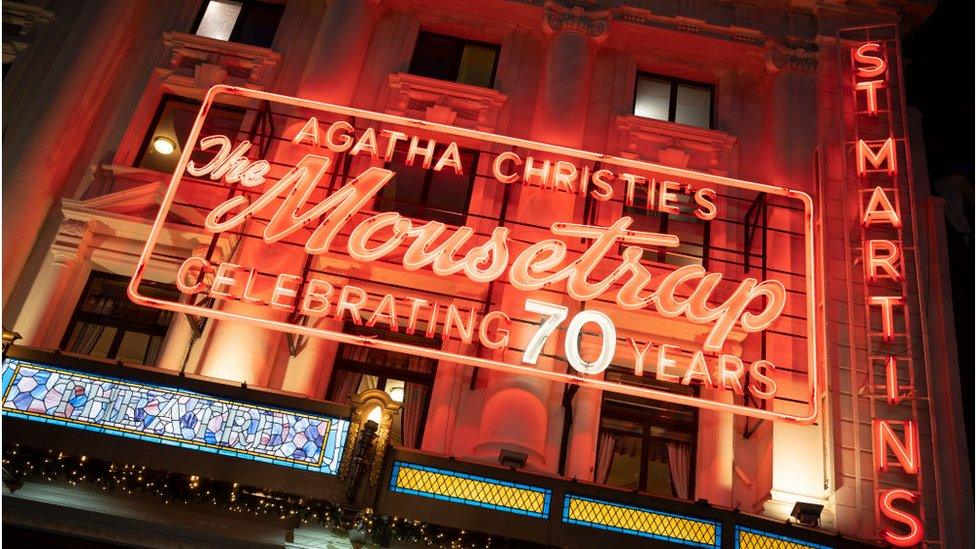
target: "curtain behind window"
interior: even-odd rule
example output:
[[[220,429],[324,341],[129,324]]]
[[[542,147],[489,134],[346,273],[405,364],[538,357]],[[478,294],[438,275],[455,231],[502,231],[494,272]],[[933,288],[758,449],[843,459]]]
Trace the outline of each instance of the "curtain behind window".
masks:
[[[690,457],[690,445],[686,443],[668,442],[667,446],[671,483],[676,497],[683,499],[689,499]]]

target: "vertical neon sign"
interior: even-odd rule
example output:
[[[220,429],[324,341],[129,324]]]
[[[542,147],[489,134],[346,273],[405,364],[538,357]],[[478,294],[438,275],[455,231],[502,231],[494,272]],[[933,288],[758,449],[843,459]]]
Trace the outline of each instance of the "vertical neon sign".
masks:
[[[916,344],[913,337],[913,317],[923,314],[910,297],[905,244],[906,233],[901,198],[907,199],[907,208],[911,208],[910,163],[901,103],[902,99],[897,64],[893,67],[890,62],[898,47],[893,40],[871,40],[871,29],[857,29],[866,40],[849,45],[850,74],[853,110],[853,133],[848,154],[853,154],[853,180],[858,188],[861,261],[859,266],[864,292],[866,337],[872,381],[876,364],[882,364],[883,388],[876,396],[880,404],[873,404],[871,426],[878,532],[883,541],[897,547],[916,546],[925,539],[924,511],[921,492],[921,453],[913,357],[909,352]],[[910,479],[919,489],[911,490],[900,487],[882,487],[878,477],[900,472],[900,479]],[[913,246],[916,242],[913,233],[908,233]]]

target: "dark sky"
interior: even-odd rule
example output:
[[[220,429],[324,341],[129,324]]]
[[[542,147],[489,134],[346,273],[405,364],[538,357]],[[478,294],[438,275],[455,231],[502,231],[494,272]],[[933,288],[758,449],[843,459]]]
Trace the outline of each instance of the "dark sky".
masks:
[[[909,105],[918,109],[923,115],[924,139],[932,192],[946,198],[946,211],[957,217],[946,225],[960,367],[971,464],[973,460],[974,314],[973,183],[974,179],[974,65],[974,2],[970,0],[944,0],[939,2],[934,12],[916,29],[903,39],[907,98]]]

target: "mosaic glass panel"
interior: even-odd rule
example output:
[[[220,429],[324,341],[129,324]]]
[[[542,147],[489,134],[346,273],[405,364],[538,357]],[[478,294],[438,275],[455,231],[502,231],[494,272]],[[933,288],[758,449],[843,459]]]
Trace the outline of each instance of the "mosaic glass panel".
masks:
[[[563,521],[572,524],[661,540],[693,547],[719,548],[721,544],[721,525],[717,522],[654,510],[635,507],[573,495],[567,495],[564,502]]]
[[[226,400],[176,388],[156,386],[66,370],[61,368],[13,359],[3,361],[3,415],[143,440],[329,474],[336,474],[349,425],[348,419],[320,416]]]
[[[390,491],[409,494],[540,518],[548,517],[551,495],[551,491],[547,489],[452,471],[398,461],[394,463],[391,479]]]
[[[736,526],[735,530],[736,536],[736,543],[735,547],[739,549],[831,549],[830,546],[814,543],[793,538],[740,526]]]

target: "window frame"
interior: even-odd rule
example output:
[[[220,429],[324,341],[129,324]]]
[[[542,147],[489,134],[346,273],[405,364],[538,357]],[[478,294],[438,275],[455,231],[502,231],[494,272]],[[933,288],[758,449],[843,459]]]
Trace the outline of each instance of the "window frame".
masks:
[[[466,174],[468,181],[468,186],[464,202],[463,210],[458,210],[454,212],[463,218],[457,226],[463,226],[467,219],[470,208],[477,176],[477,172],[481,157],[481,151],[477,149],[471,149],[459,147],[459,156],[465,153],[473,153],[470,173]],[[432,167],[425,170],[420,195],[420,201],[416,204],[405,203],[419,209],[422,214],[426,214],[428,210],[439,212],[447,212],[451,210],[429,207],[427,203],[431,188],[433,177],[438,173]],[[373,209],[379,212],[394,211],[408,217],[397,209],[390,209],[384,210],[379,207],[381,203],[388,202],[395,204],[402,202],[396,199],[390,200],[378,193],[373,203]],[[391,159],[391,161],[384,164],[384,168],[388,169],[395,164],[402,164]],[[438,153],[435,148],[434,158],[438,158]],[[422,216],[423,221],[433,221]]]
[[[418,46],[424,36],[428,36],[451,40],[460,44],[462,48],[468,45],[483,47],[493,49],[495,53],[494,61],[492,65],[491,74],[488,86],[484,89],[494,89],[498,67],[501,55],[501,45],[489,42],[469,39],[453,35],[440,33],[426,30],[420,30],[414,43],[407,72],[409,74],[426,78],[434,78],[418,74],[414,70],[417,60]],[[474,84],[470,84],[459,82],[458,78],[460,70],[460,64],[463,57],[463,50],[462,55],[458,57],[457,65],[451,69],[454,75],[454,80],[443,80],[443,81],[476,87],[481,87]]]
[[[114,273],[93,270],[89,275],[73,311],[57,349],[69,353],[68,345],[77,323],[83,322],[117,329],[105,360],[116,360],[119,348],[126,333],[131,332],[146,334],[152,337],[160,337],[164,340],[176,315],[171,315],[170,322],[164,326],[157,324],[145,324],[135,323],[130,320],[119,320],[112,317],[83,311],[84,304],[94,283],[100,279],[121,282],[126,286],[131,277]],[[147,280],[143,280],[145,285],[178,293],[178,289],[173,285]],[[155,366],[155,364],[143,364],[147,366]]]
[[[709,130],[713,130],[715,119],[715,85],[703,82],[678,78],[645,71],[637,71],[633,89],[632,100],[630,112],[634,116],[650,120],[658,120],[662,122],[678,123],[686,126]],[[677,90],[680,85],[709,90],[709,118],[708,127],[704,128],[676,122]],[[668,82],[670,86],[669,97],[668,120],[663,120],[636,115],[636,104],[638,96],[640,78],[644,78]]]
[[[602,449],[599,441],[603,432],[607,431],[614,432],[613,428],[605,428],[602,421],[606,417],[620,419],[638,424],[642,427],[641,436],[641,447],[640,470],[638,476],[638,486],[637,491],[644,493],[650,493],[647,486],[649,473],[648,462],[651,443],[655,441],[670,440],[665,437],[650,435],[651,427],[659,426],[648,420],[654,417],[648,412],[642,412],[633,404],[622,401],[613,401],[608,405],[607,395],[603,394],[601,401],[597,438],[598,443],[596,450],[598,456]],[[695,497],[697,456],[700,416],[698,407],[687,407],[692,415],[691,426],[687,431],[676,429],[670,429],[689,434],[689,497],[687,501],[693,501]],[[658,402],[666,406],[676,406],[666,402],[649,399],[640,399],[644,401]],[[671,482],[672,492],[671,497],[677,498]],[[597,480],[599,484],[608,485],[601,482]]]
[[[659,218],[656,231],[662,234],[668,234],[668,226],[672,216],[677,215],[694,217],[693,213],[672,214],[658,211],[650,211],[635,205],[629,207],[625,202],[622,206],[621,216],[628,216],[652,219]],[[675,264],[668,262],[668,256],[688,257],[688,256],[661,246],[658,250],[645,249],[643,259],[665,264]],[[703,226],[701,249],[702,247],[701,266],[707,270],[709,265],[711,220],[703,220],[695,218]],[[622,253],[625,245],[621,244],[617,253]]]
[[[332,394],[334,389],[335,373],[339,370],[353,372],[363,375],[369,375],[377,377],[377,388],[385,391],[387,381],[391,378],[424,386],[426,390],[421,416],[418,423],[418,431],[416,435],[417,449],[421,448],[426,428],[426,425],[439,363],[436,359],[432,361],[433,367],[430,373],[406,370],[343,358],[343,346],[361,347],[353,344],[339,343],[325,393],[325,398],[337,402],[337,396]],[[356,325],[347,321],[343,329],[344,333],[372,334],[384,330]],[[416,340],[422,343],[428,343],[427,347],[440,348],[442,340],[438,338],[434,339],[428,339],[421,336],[410,336],[402,335],[400,337],[413,339],[419,337],[424,341]],[[389,353],[406,354],[393,351],[384,351]]]
[[[141,143],[132,163],[133,168],[156,171],[151,168],[141,166],[146,153],[149,149],[157,127],[165,111],[167,104],[171,101],[192,106],[198,111],[202,105],[202,100],[200,100],[175,93],[164,91],[156,102],[156,108],[148,126],[144,129]],[[242,127],[237,130],[239,132],[243,131],[244,124],[247,120],[249,110],[231,105],[219,104],[211,106],[211,113],[218,109],[239,111],[242,115],[241,123]],[[187,143],[176,143],[180,148],[185,147]],[[171,172],[159,172],[168,174]]]
[[[270,49],[277,37],[286,6],[286,2],[275,2],[263,0],[232,0],[242,4],[233,28],[226,42],[239,44],[247,46]],[[275,34],[272,38],[272,43],[267,46],[259,46],[238,41],[242,32],[242,25],[250,9],[255,5],[270,6],[276,6],[281,7],[282,12],[282,16],[279,20],[275,30]],[[211,0],[204,0],[201,4],[190,28],[190,34],[213,40],[224,41],[219,39],[201,36],[197,34],[200,25]]]

